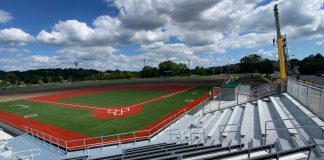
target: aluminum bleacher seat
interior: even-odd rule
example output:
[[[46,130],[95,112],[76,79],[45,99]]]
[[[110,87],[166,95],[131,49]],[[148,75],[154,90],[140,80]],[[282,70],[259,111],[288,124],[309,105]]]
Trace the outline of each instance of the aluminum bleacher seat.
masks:
[[[260,122],[261,132],[262,135],[265,136],[265,124],[267,120],[266,119],[265,107],[267,107],[265,103],[266,102],[261,101],[263,100],[258,100],[258,110]]]
[[[158,158],[155,160],[169,160],[178,159],[178,157],[181,157],[185,159],[189,158],[192,159],[201,159],[202,156],[213,155],[218,153],[224,153],[224,151],[228,152],[232,150],[241,148],[244,145],[232,145],[234,146],[222,147],[209,148],[207,149],[199,150],[184,152],[182,151],[181,153],[177,152],[174,152],[173,155]]]
[[[247,103],[245,107],[243,121],[242,120],[241,130],[241,134],[244,138],[250,131],[251,129],[250,125],[251,126],[253,119],[254,121],[254,116],[253,105],[249,103]]]
[[[279,115],[282,120],[283,118],[283,122],[286,127],[287,129],[288,127],[288,132],[292,135],[298,134],[297,133],[297,132],[294,128],[294,126],[291,121],[292,120],[288,120],[289,118],[285,113],[283,109],[282,109],[280,105],[275,98],[271,96],[270,99],[275,108]]]
[[[229,118],[232,111],[229,109],[225,109],[224,111],[218,119],[215,124],[213,124],[211,129],[208,133],[207,135],[210,139],[213,135],[217,134],[218,129],[220,129],[220,126],[226,124],[226,123]]]
[[[200,119],[200,123],[204,123],[206,119],[207,119],[212,115],[209,113],[205,115]]]
[[[237,124],[236,123],[238,122],[236,122],[238,117],[239,117],[238,113],[240,109],[240,106],[236,106],[233,111],[229,120],[227,124],[230,124],[229,126],[226,126],[222,135],[223,137],[227,137],[229,134],[229,132],[235,130],[232,128],[238,128],[235,126],[231,126],[231,124]]]
[[[212,154],[208,156],[202,157],[200,159],[208,160],[221,159],[230,159],[228,160],[237,159],[248,159],[249,154],[250,152],[250,157],[254,156],[258,156],[267,154],[269,153],[265,151],[271,150],[275,145],[273,144],[268,144],[270,145],[266,145],[252,148],[240,150],[225,153],[213,155]]]
[[[315,123],[319,126],[320,126],[323,131],[324,131],[324,122],[320,119],[317,117],[311,112],[297,101],[289,95],[287,93],[283,93],[283,95],[287,98],[298,108],[304,113]]]
[[[207,119],[203,125],[204,128],[207,129],[213,121],[214,119],[218,119],[222,112],[221,111],[217,111],[212,114],[214,115],[209,116],[211,117]]]

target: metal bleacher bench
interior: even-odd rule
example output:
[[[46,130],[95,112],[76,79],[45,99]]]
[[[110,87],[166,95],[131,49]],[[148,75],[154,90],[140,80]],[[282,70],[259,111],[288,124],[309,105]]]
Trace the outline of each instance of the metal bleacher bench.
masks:
[[[319,126],[321,127],[322,131],[324,131],[324,122],[311,112],[297,101],[291,97],[291,96],[286,93],[283,93],[283,95],[287,98],[298,108],[304,113],[315,123]]]
[[[212,129],[209,131],[208,136],[209,138],[213,136],[217,130],[217,128],[221,127],[220,126],[220,122],[221,123],[224,117],[228,115],[228,112],[230,112],[230,109],[225,109],[221,116],[219,117],[215,124],[213,124]]]
[[[240,107],[238,106],[237,105],[234,109],[228,122],[228,124],[234,124],[234,121],[237,115],[237,113]],[[223,137],[227,137],[229,133],[229,132],[233,131],[231,130],[232,126],[228,125],[230,126],[226,126],[223,133]]]
[[[288,130],[289,134],[293,135],[297,134],[297,132],[294,128],[293,130],[294,126],[291,122],[291,120],[288,120],[289,118],[285,113],[282,108],[281,108],[279,103],[275,100],[275,98],[271,96],[270,99],[278,113],[281,119],[283,119],[283,122],[286,127],[287,129],[288,127]]]
[[[265,135],[265,121],[266,123],[265,116],[264,107],[266,107],[265,104],[266,106],[265,102],[261,101],[263,100],[258,100],[258,105],[259,113],[258,111],[260,120],[261,132],[264,137]]]
[[[249,131],[250,127],[251,124],[254,118],[253,109],[253,105],[251,103],[247,103],[245,107],[243,121],[242,120],[241,132],[241,136],[243,136],[243,137],[247,135]]]

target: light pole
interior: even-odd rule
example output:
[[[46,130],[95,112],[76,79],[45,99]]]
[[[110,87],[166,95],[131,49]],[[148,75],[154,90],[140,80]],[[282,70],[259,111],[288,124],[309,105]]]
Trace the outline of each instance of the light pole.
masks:
[[[144,72],[145,67],[145,63],[146,61],[144,57],[143,62],[143,78],[145,78],[145,70]]]
[[[77,62],[74,63],[76,68],[77,70],[78,63]]]

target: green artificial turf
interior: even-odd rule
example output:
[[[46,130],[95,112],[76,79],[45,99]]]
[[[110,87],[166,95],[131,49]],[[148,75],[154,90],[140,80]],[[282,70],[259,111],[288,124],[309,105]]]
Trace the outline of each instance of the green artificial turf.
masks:
[[[92,110],[85,109],[79,108],[75,108],[51,104],[21,100],[0,103],[0,109],[17,115],[23,116],[29,114],[38,114],[38,116],[30,118],[35,120],[69,130],[93,137],[121,133],[130,132],[138,130],[146,126],[162,117],[171,112],[183,106],[188,103],[184,100],[191,99],[195,99],[199,97],[203,94],[208,91],[207,88],[195,88],[190,90],[189,90],[167,98],[144,105],[143,106],[143,110],[141,113],[127,117],[112,119],[97,119],[92,117]],[[20,104],[31,107],[25,108],[19,109],[23,106],[11,106]],[[192,92],[196,91],[199,90],[196,94],[192,94]]]
[[[78,104],[94,106],[102,107],[117,106],[128,106],[136,104],[140,102],[152,99],[166,94],[171,93],[171,91],[165,90],[114,90],[110,91],[87,95],[78,96],[59,100],[61,102],[67,103]]]

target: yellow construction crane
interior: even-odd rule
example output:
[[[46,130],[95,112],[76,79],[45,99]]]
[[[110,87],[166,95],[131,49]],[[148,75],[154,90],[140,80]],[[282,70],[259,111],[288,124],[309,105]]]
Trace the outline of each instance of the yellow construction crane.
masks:
[[[287,75],[286,74],[286,66],[287,54],[285,54],[285,50],[286,42],[285,37],[284,37],[281,35],[279,19],[279,14],[278,10],[277,5],[275,5],[273,10],[274,10],[275,19],[276,25],[277,36],[278,54],[279,60],[280,78],[282,79],[286,79]]]

